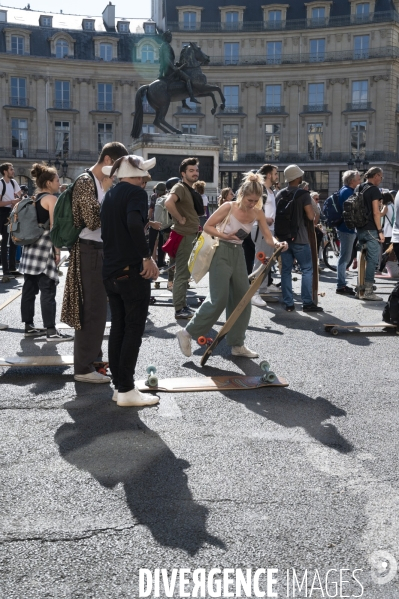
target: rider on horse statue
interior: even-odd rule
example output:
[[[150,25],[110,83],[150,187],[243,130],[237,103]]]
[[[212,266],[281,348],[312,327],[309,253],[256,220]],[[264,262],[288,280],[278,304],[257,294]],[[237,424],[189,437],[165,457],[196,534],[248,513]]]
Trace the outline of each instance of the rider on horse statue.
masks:
[[[160,66],[159,79],[162,79],[169,83],[176,77],[184,81],[185,82],[189,97],[191,102],[198,104],[201,104],[194,96],[190,77],[184,72],[183,72],[179,63],[175,63],[175,53],[170,43],[172,40],[172,34],[168,29],[162,36],[163,42],[159,49],[159,56]]]

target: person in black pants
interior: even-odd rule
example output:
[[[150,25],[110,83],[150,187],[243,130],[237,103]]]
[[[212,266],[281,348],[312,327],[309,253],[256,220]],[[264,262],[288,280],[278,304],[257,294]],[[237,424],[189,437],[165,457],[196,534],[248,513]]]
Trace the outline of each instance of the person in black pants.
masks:
[[[1,176],[0,183],[0,235],[2,236],[1,247],[1,258],[3,273],[3,279],[5,283],[9,277],[13,278],[21,274],[16,269],[16,247],[9,235],[7,228],[8,220],[12,209],[21,196],[21,190],[18,184],[13,177],[15,172],[12,163],[4,163],[0,165],[0,172]]]
[[[111,177],[117,176],[120,182],[106,193],[101,209],[101,233],[104,245],[103,278],[111,312],[111,325],[108,356],[110,369],[115,387],[113,399],[120,406],[139,406],[157,404],[159,399],[151,395],[143,395],[134,385],[134,374],[147,316],[151,293],[150,280],[157,279],[159,272],[157,265],[151,257],[145,236],[144,229],[147,216],[147,195],[141,186],[143,177],[148,176],[147,168],[152,168],[155,164],[155,158],[145,161],[141,157],[130,155],[116,160],[112,167],[106,166],[102,168],[104,174]]]

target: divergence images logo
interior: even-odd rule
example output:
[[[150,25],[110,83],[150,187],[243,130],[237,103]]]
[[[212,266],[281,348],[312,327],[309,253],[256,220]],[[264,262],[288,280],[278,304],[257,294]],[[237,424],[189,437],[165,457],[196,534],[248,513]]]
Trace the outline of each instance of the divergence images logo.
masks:
[[[398,565],[394,556],[388,552],[383,550],[379,550],[372,553],[369,557],[369,562],[371,566],[371,576],[374,583],[381,585],[386,584],[393,580],[397,573],[398,569]]]

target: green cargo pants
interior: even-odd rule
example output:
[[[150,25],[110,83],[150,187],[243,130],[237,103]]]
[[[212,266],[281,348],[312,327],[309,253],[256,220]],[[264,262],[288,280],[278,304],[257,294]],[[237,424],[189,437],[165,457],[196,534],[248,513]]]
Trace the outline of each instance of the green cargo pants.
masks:
[[[244,254],[242,246],[220,240],[214,255],[209,272],[209,293],[205,300],[186,327],[187,332],[195,339],[202,335],[206,335],[217,321],[222,312],[226,308],[226,321],[248,289],[249,283]],[[245,335],[251,313],[251,304],[250,301],[226,337],[227,345],[232,346],[244,346]]]
[[[173,288],[173,302],[176,312],[182,309],[186,304],[186,297],[189,279],[191,275],[188,269],[188,263],[193,246],[193,243],[196,238],[196,234],[183,236],[178,248],[175,260],[175,272]]]

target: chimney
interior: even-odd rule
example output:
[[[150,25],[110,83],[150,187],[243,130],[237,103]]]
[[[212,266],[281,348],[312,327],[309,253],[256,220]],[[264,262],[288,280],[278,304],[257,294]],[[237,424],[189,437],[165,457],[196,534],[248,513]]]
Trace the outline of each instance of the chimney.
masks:
[[[109,3],[104,10],[102,14],[103,18],[104,25],[106,26],[107,30],[110,29],[114,30],[115,28],[115,5],[113,5],[110,1]]]

